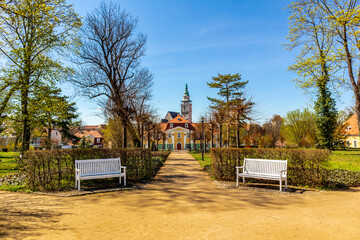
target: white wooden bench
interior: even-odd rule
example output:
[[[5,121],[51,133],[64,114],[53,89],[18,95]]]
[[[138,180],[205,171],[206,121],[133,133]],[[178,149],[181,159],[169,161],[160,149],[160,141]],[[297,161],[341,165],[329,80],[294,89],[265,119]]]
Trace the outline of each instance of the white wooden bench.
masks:
[[[285,185],[287,189],[287,160],[279,160],[257,159],[253,159],[245,158],[244,161],[243,166],[239,167],[236,167],[236,184],[238,187],[239,181],[239,177],[243,177],[243,183],[245,183],[245,177],[250,178],[263,179],[272,180],[276,180],[280,181],[280,191],[282,191],[282,182],[285,181]],[[240,169],[244,169],[242,173],[239,172]]]
[[[121,166],[121,162],[120,158],[113,158],[111,159],[102,159],[80,160],[75,160],[75,188],[79,188],[77,189],[80,190],[80,180],[84,180],[104,178],[108,178],[119,177],[119,182],[121,185],[121,177],[125,178],[124,179],[124,186],[126,186],[126,166]]]

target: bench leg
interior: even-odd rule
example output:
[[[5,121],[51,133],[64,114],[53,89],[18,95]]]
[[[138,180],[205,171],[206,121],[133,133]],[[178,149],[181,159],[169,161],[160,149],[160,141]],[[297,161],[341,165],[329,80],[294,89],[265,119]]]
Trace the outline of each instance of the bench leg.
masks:
[[[75,176],[75,190],[77,187],[77,178]]]
[[[243,175],[243,184],[245,184],[245,177]]]
[[[124,169],[124,186],[126,186],[126,169]]]
[[[78,191],[80,191],[80,178],[78,181]]]
[[[282,179],[280,179],[280,191],[282,191]]]
[[[237,167],[236,174],[236,186],[238,186],[238,182],[239,182],[238,180],[239,176],[238,178],[239,172],[238,168]]]
[[[287,177],[285,180],[285,185],[286,189],[288,189],[287,182]]]
[[[119,178],[119,183],[121,186],[122,181],[121,180],[121,175]]]

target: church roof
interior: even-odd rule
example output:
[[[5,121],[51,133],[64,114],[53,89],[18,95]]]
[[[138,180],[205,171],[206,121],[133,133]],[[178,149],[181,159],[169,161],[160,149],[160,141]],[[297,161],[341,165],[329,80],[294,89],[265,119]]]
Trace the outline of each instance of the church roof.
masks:
[[[172,118],[172,119],[176,117],[178,114],[178,112],[174,112],[170,111],[167,113],[169,113]]]
[[[191,123],[179,114],[176,114],[178,115],[167,123]]]

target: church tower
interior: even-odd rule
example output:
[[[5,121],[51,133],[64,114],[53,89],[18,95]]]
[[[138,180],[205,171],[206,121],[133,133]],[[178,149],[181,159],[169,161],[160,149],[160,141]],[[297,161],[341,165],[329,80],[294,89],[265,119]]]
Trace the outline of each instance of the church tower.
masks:
[[[186,83],[185,91],[183,96],[183,100],[181,102],[181,115],[187,120],[191,122],[192,122],[192,104],[190,98],[190,96],[188,90],[188,86]]]

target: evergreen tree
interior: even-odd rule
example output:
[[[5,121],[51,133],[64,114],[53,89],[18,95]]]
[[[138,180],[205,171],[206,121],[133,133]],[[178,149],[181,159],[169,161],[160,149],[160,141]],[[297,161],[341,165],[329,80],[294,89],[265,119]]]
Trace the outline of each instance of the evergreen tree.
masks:
[[[220,74],[216,77],[212,77],[212,82],[207,83],[210,88],[215,88],[219,89],[218,94],[221,98],[217,98],[207,97],[211,104],[210,108],[219,110],[220,109],[225,109],[225,118],[227,122],[227,145],[230,146],[230,109],[234,104],[239,102],[239,99],[242,99],[243,93],[241,90],[245,87],[248,81],[241,81],[241,75],[238,73],[233,75],[229,74],[224,75]]]

